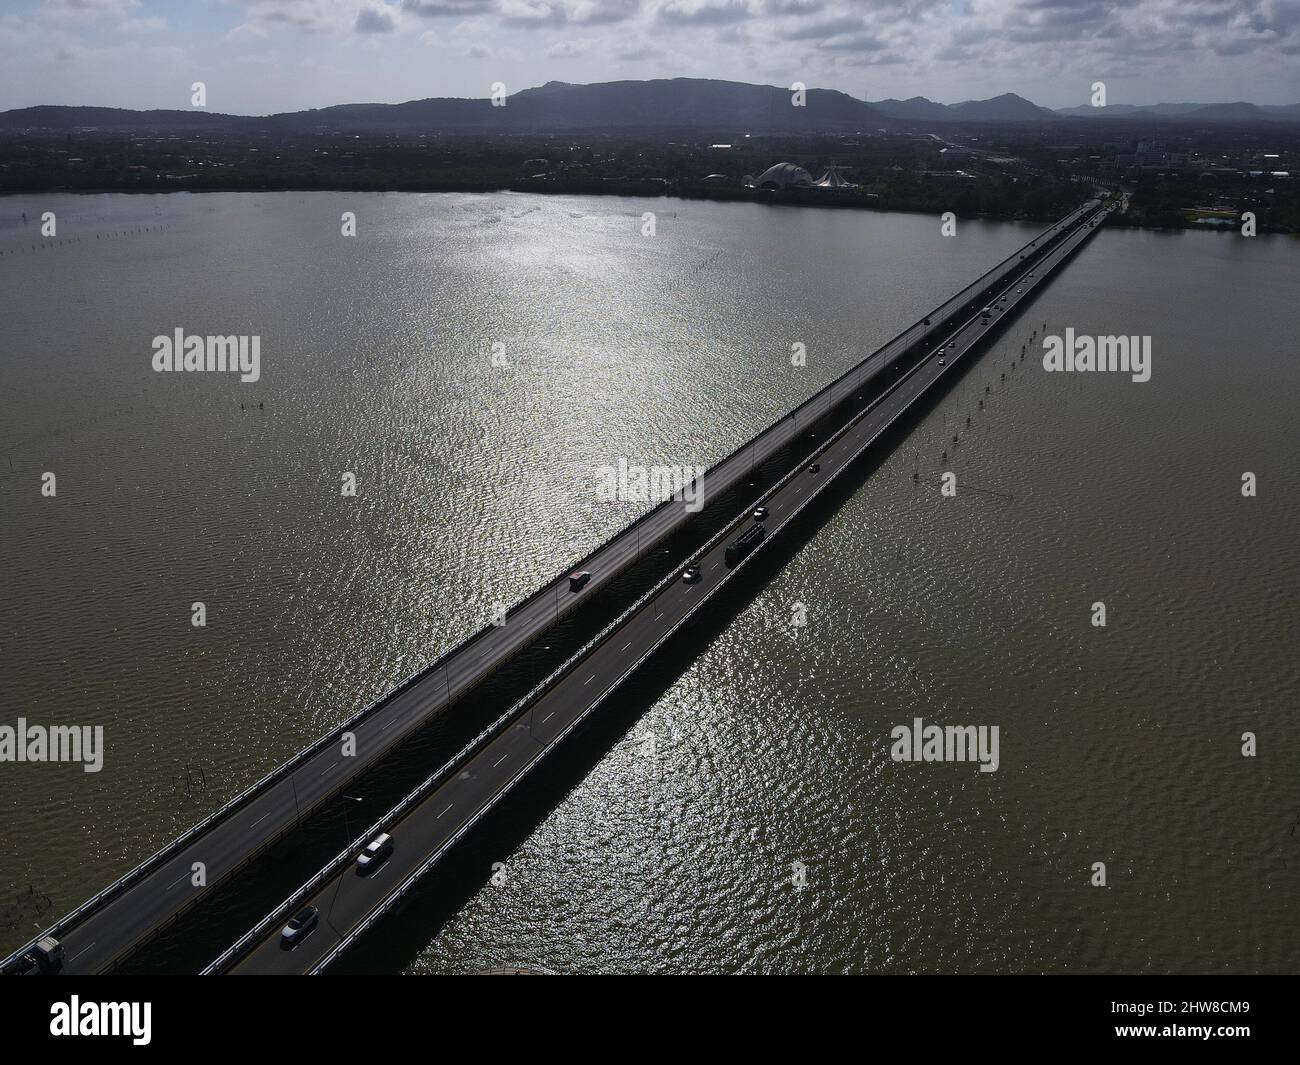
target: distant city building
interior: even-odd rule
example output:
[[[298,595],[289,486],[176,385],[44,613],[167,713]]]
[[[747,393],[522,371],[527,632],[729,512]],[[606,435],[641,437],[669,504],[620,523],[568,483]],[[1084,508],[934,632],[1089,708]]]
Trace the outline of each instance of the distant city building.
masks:
[[[813,177],[806,169],[787,162],[783,162],[774,165],[762,173],[753,183],[756,187],[774,190],[782,190],[790,188],[808,188],[814,185]]]
[[[769,190],[782,190],[796,188],[850,189],[858,187],[845,176],[843,166],[833,165],[827,166],[821,176],[815,180],[807,169],[788,162],[782,162],[769,168],[756,178],[746,175],[744,182],[746,185]]]
[[[847,180],[843,174],[844,166],[828,166],[824,174],[815,183],[817,187],[826,188],[856,188],[856,184]]]

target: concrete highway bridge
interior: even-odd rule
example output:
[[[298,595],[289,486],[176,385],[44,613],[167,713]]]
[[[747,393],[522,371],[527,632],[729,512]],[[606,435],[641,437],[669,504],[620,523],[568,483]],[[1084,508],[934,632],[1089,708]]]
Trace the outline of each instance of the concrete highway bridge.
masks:
[[[310,814],[380,763],[434,718],[692,521],[708,514],[721,527],[537,686],[512,705],[212,963],[206,972],[313,973],[322,971],[389,909],[538,763],[601,706],[628,676],[738,574],[864,451],[943,377],[968,358],[1091,237],[1109,209],[1109,202],[1092,200],[1070,213],[703,473],[690,504],[682,493],[660,504],[508,611],[503,625],[487,625],[391,692],[306,748],[0,963],[0,971],[22,971],[36,943],[51,936],[63,946],[62,973],[109,972],[268,849],[292,835]],[[393,853],[367,876],[357,874],[355,860],[367,841],[383,831],[392,834]],[[279,932],[287,919],[307,905],[319,911],[317,926],[292,949],[283,949]],[[755,468],[787,459],[792,463],[758,498],[745,498]],[[747,556],[727,549],[747,534],[757,544]],[[811,455],[794,447],[814,430],[819,443]],[[569,572],[589,572],[586,585],[572,591]],[[206,870],[205,886],[192,886],[194,862]],[[343,754],[345,733],[354,736],[355,755]],[[698,566],[698,580],[682,581],[685,566]],[[731,508],[718,523],[718,507]]]

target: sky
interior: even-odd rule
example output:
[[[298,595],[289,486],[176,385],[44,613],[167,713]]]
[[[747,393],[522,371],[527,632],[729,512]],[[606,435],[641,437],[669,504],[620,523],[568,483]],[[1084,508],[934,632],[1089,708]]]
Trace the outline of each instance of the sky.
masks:
[[[552,81],[581,82],[668,77],[707,77],[777,85],[834,88],[866,100],[919,95],[947,103],[1014,92],[1050,108],[1088,103],[1095,81],[1105,83],[1107,103],[1251,101],[1264,104],[1300,103],[1300,0],[562,0],[0,0],[0,110],[46,103],[148,108],[190,108],[192,83],[204,82],[208,110],[240,114],[263,114],[353,102],[393,102],[437,96],[486,97],[498,81],[510,92]]]

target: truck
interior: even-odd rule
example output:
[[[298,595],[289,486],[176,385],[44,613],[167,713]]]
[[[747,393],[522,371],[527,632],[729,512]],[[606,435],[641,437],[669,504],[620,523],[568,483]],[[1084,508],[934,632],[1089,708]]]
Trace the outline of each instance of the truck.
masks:
[[[64,957],[64,948],[58,940],[51,936],[45,936],[32,945],[22,956],[18,964],[13,971],[17,974],[27,975],[44,974],[55,974],[62,968]]]

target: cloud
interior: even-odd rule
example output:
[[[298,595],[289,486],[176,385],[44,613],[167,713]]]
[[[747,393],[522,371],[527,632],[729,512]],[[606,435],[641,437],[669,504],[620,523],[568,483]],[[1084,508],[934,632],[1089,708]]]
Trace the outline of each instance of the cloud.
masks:
[[[53,17],[67,16],[81,21],[102,17],[124,17],[139,6],[139,0],[44,0],[41,11]]]
[[[492,12],[496,6],[494,0],[403,0],[402,5],[403,9],[421,17],[429,18],[450,17],[460,17]]]
[[[827,8],[826,0],[764,0],[763,9],[767,14],[789,16],[800,15],[805,16],[819,13]]]
[[[853,33],[834,36],[820,42],[816,47],[830,51],[860,52],[867,51],[881,51],[887,47],[884,41],[870,34],[864,33]]]
[[[817,40],[862,30],[866,24],[861,16],[842,16],[837,18],[808,23],[794,25],[790,29],[782,31],[781,35],[788,40]]]
[[[397,25],[394,16],[385,8],[364,7],[358,12],[354,26],[357,33],[392,33]]]
[[[566,5],[570,21],[577,23],[595,26],[622,22],[635,17],[641,10],[641,0],[574,0]]]
[[[678,25],[703,26],[715,26],[730,25],[749,19],[753,14],[746,0],[666,0],[656,8],[656,17],[661,22]]]
[[[651,61],[662,61],[666,54],[660,49],[646,42],[639,42],[620,49],[614,53],[614,58],[621,62],[632,63],[639,63]]]
[[[568,59],[577,58],[587,55],[591,48],[590,42],[570,39],[564,39],[557,42],[546,49],[545,54],[550,59]]]
[[[0,12],[0,84],[9,94],[59,99],[73,83],[40,68],[60,51],[89,71],[87,56],[108,37],[138,48],[150,41],[253,58],[278,48],[285,59],[277,73],[249,80],[245,92],[257,111],[372,96],[376,51],[384,57],[381,92],[394,99],[476,94],[477,61],[509,62],[513,80],[525,86],[572,75],[561,66],[580,59],[583,80],[691,76],[788,84],[792,80],[873,97],[923,95],[945,100],[997,94],[1011,88],[1050,106],[1078,102],[1099,76],[1123,85],[1127,101],[1252,98],[1273,103],[1300,99],[1300,0],[894,0],[220,0],[171,0],[167,6],[135,0],[32,0]],[[107,102],[144,91],[140,63],[124,60],[77,87]],[[445,60],[432,69],[404,46],[415,40],[443,51]],[[343,72],[332,83],[312,79],[326,60]],[[188,7],[206,11],[203,19],[187,18]],[[881,69],[864,81],[864,67]]]

